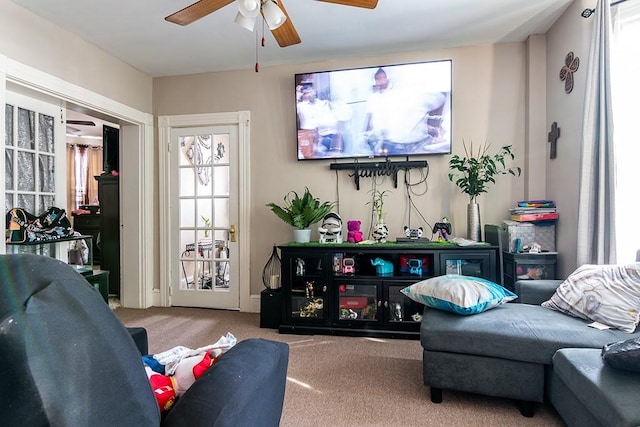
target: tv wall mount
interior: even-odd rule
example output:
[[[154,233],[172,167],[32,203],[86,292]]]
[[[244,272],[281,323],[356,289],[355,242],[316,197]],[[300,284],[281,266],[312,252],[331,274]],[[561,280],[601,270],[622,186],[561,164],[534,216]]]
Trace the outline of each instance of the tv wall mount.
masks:
[[[353,177],[357,190],[360,190],[360,178],[370,178],[382,176],[389,176],[393,178],[394,188],[397,188],[398,179],[397,175],[400,170],[406,171],[410,169],[424,168],[427,167],[427,160],[413,161],[399,161],[392,161],[388,158],[384,161],[369,162],[337,163],[330,164],[330,170],[347,170],[354,171],[347,176]]]

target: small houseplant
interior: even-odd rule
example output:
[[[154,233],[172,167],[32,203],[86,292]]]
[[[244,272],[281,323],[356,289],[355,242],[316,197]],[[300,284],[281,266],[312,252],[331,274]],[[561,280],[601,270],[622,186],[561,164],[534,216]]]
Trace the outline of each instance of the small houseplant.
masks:
[[[384,222],[384,200],[389,190],[380,191],[376,189],[373,189],[369,192],[372,194],[372,198],[371,202],[366,203],[371,204],[374,215],[375,214],[378,224]]]
[[[266,204],[278,218],[298,230],[305,230],[306,237],[302,238],[298,237],[296,241],[310,241],[310,231],[309,227],[323,219],[334,207],[334,203],[330,202],[322,202],[311,194],[309,189],[306,186],[302,197],[296,191],[291,191],[284,196],[284,204],[281,206],[274,203],[270,203]],[[294,230],[294,235],[300,234]]]
[[[508,174],[520,176],[521,167],[507,168],[506,161],[515,159],[511,144],[503,146],[494,154],[489,153],[490,144],[482,144],[475,153],[472,142],[468,149],[463,140],[465,156],[453,155],[449,161],[449,167],[453,172],[448,174],[449,180],[457,185],[463,192],[469,196],[469,202],[467,214],[468,226],[467,230],[468,238],[478,241],[480,240],[480,224],[479,207],[477,203],[477,198],[481,193],[487,193],[489,184],[495,184],[495,176]]]
[[[204,230],[204,237],[207,238],[209,237],[211,226],[211,220],[203,215],[201,215],[201,218],[206,228]]]

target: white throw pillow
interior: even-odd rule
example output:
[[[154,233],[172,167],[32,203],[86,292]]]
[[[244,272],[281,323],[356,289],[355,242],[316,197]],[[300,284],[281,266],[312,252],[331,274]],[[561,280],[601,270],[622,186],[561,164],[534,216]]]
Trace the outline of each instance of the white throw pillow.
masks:
[[[629,333],[634,332],[640,320],[640,262],[624,265],[584,265],[575,270],[557,289],[553,296],[549,300],[542,303],[543,307],[553,309],[577,317],[592,321],[596,321]]]

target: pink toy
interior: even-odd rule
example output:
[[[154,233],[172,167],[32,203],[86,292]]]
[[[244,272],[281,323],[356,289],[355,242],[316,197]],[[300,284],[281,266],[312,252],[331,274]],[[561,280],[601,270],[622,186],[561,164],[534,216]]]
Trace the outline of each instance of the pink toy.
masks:
[[[347,241],[351,243],[357,243],[363,241],[363,234],[360,230],[361,225],[361,221],[357,220],[349,220],[347,223],[348,232],[347,235]]]

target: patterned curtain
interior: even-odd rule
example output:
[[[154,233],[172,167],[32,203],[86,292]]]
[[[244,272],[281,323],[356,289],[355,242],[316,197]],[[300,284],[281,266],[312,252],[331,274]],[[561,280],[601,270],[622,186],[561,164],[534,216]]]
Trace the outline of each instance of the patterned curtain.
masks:
[[[103,168],[103,151],[102,147],[92,147],[88,150],[87,173],[87,193],[86,198],[89,204],[95,204],[98,200],[98,183],[94,177],[101,175]]]
[[[76,208],[79,206],[87,203],[86,197],[87,193],[87,183],[88,179],[87,175],[88,145],[75,145],[75,168],[76,188],[74,200]]]
[[[577,265],[590,264],[616,264],[615,181],[615,160],[613,138],[613,116],[611,104],[610,63],[611,14],[610,9],[610,0],[599,0],[596,9],[588,64],[582,138],[578,216],[577,245]]]
[[[71,216],[71,212],[76,209],[75,200],[75,193],[76,189],[75,182],[75,154],[74,145],[67,144],[66,148],[67,172],[66,176],[67,192],[67,205],[66,210],[69,217]]]
[[[102,147],[92,147],[80,144],[67,145],[67,198],[68,202],[67,211],[70,213],[81,205],[88,204],[94,204],[98,202],[98,184],[94,177],[101,175],[103,168],[103,155]]]

